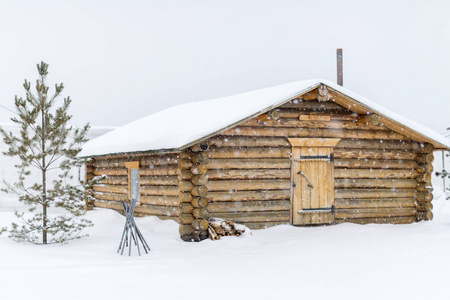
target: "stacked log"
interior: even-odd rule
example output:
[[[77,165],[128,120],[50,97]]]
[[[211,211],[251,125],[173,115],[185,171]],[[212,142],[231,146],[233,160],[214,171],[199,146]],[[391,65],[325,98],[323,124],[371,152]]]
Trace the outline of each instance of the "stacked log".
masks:
[[[129,155],[121,155],[95,158],[91,165],[90,176],[105,176],[92,185],[93,206],[115,209],[122,212],[119,200],[128,200],[128,172],[124,162],[139,161],[140,187],[140,202],[135,208],[136,215],[155,215],[162,219],[179,219],[180,209],[177,172],[178,168],[178,155],[175,153],[153,153],[149,154]]]
[[[86,161],[85,166],[85,209],[86,211],[91,210],[94,208],[94,200],[95,198],[93,197],[94,193],[92,180],[95,176],[93,173],[94,169],[93,164],[93,159],[89,159],[91,160]]]
[[[419,163],[416,169],[417,173],[416,179],[418,184],[417,187],[418,194],[416,200],[417,200],[416,209],[416,217],[417,221],[421,221],[432,220],[433,218],[432,210],[433,206],[431,202],[433,198],[432,191],[431,180],[433,168],[432,163],[434,160],[433,153],[434,147],[430,144],[421,144],[419,148],[416,150],[418,153],[416,161]]]
[[[208,230],[209,236],[211,240],[217,240],[221,238],[223,236],[240,236],[243,232],[244,234],[245,230],[239,230],[234,222],[228,221],[223,221],[219,223],[215,222],[209,222]]]
[[[190,150],[181,151],[180,155],[179,172],[181,210],[180,219],[180,236],[185,241],[200,241],[208,238],[208,220],[209,216],[207,195],[208,191],[207,184],[208,184],[207,165],[209,157],[207,151],[210,146],[206,143],[202,143],[192,146]]]

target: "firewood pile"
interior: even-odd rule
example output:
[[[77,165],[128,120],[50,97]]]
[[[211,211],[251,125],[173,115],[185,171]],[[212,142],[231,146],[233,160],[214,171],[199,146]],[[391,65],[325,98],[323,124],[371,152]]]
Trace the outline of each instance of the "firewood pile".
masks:
[[[246,231],[244,230],[246,229],[237,229],[237,225],[233,222],[229,221],[210,221],[209,223],[208,230],[209,236],[211,240],[216,240],[220,239],[221,236],[239,236]]]

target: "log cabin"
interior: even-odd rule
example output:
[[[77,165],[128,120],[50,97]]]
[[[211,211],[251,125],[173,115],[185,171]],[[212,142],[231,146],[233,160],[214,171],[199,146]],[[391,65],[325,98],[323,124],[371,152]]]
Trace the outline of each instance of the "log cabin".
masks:
[[[87,158],[86,179],[104,176],[85,191],[89,196],[86,208],[99,207],[121,210],[119,201],[133,198],[139,201],[135,212],[140,215],[151,215],[176,220],[179,224],[180,237],[186,241],[199,241],[208,237],[208,218],[219,218],[243,224],[252,229],[261,229],[280,224],[303,226],[335,224],[349,222],[361,224],[374,223],[406,224],[433,218],[431,180],[433,151],[449,149],[449,143],[443,136],[417,123],[400,116],[349,90],[326,80],[307,80],[217,99],[175,106],[128,124],[87,143],[79,156]]]

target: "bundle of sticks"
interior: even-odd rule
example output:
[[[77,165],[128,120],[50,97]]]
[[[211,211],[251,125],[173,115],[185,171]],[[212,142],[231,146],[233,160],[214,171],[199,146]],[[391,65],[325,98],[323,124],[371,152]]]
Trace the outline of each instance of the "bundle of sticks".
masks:
[[[244,230],[239,230],[234,222],[229,221],[225,221],[217,222],[211,221],[209,222],[208,231],[210,239],[215,240],[220,239],[221,236],[239,236],[246,231]]]

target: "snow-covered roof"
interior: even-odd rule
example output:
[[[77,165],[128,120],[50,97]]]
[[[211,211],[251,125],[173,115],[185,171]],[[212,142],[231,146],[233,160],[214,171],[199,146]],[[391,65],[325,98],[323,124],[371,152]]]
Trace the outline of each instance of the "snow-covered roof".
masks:
[[[206,139],[243,121],[279,106],[292,99],[315,89],[323,84],[336,91],[343,94],[352,99],[357,105],[361,105],[371,111],[402,125],[405,129],[417,133],[441,148],[449,148],[450,144],[443,136],[428,128],[384,108],[368,99],[329,81],[316,79],[312,80],[299,81],[259,90],[216,99],[178,105],[137,120],[116,129],[85,144],[79,156],[84,157],[133,152],[156,151],[174,151],[188,147],[199,141]]]

